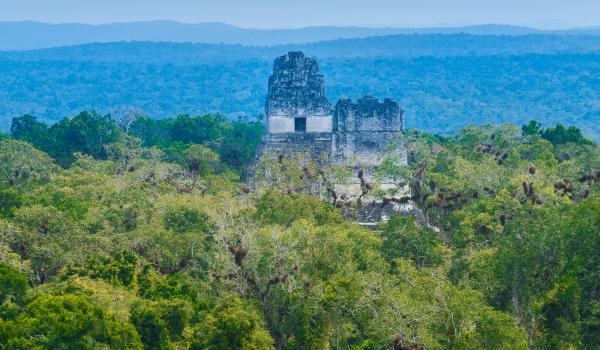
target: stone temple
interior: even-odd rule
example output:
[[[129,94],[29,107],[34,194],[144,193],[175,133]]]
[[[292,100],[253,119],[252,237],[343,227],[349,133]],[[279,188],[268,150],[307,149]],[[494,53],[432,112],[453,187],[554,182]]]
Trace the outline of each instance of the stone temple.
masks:
[[[403,131],[403,111],[395,100],[386,98],[382,102],[371,96],[365,96],[354,102],[349,99],[341,99],[333,106],[326,96],[324,76],[320,73],[318,63],[301,52],[290,52],[275,60],[272,74],[269,79],[266,107],[266,149],[282,154],[288,154],[292,152],[310,152],[314,157],[323,155],[333,163],[346,163],[350,161],[356,164],[368,167],[378,165],[381,157],[393,138]]]
[[[407,188],[397,189],[398,184],[376,175],[380,163],[393,152],[398,152],[401,165],[406,165],[406,153],[404,147],[389,148],[395,138],[403,132],[404,123],[403,118],[404,112],[395,100],[388,98],[381,101],[371,96],[365,96],[355,101],[348,99],[339,99],[334,107],[326,96],[324,76],[320,72],[318,64],[314,59],[307,57],[301,52],[290,52],[276,59],[268,83],[268,95],[266,101],[266,131],[261,153],[267,152],[281,156],[292,156],[299,153],[307,154],[312,158],[325,165],[343,165],[354,169],[352,178],[341,183],[333,184],[335,195],[333,200],[337,203],[360,203],[359,210],[353,210],[352,216],[357,220],[368,225],[387,219],[392,214],[412,215],[416,210],[413,204],[400,200],[408,195]],[[385,193],[394,192],[388,197],[378,197],[369,195],[375,187]]]

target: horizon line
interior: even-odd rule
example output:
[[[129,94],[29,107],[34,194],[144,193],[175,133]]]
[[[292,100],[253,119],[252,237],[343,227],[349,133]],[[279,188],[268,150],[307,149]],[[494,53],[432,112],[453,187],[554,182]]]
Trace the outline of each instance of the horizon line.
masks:
[[[600,29],[600,24],[595,25],[577,26],[563,26],[551,28],[544,28],[528,25],[501,23],[453,24],[408,25],[382,25],[378,26],[354,24],[327,24],[303,26],[281,27],[276,26],[272,27],[259,27],[241,26],[221,21],[188,22],[176,20],[168,19],[138,20],[95,23],[81,22],[56,22],[27,19],[21,20],[6,20],[0,21],[0,24],[11,23],[32,23],[48,25],[82,25],[96,27],[111,25],[153,23],[172,23],[184,25],[206,25],[208,24],[228,26],[234,28],[248,30],[272,31],[277,30],[298,30],[320,28],[335,28],[342,29],[346,28],[369,29],[401,29],[408,30],[412,29],[416,30],[431,29],[456,29],[487,26],[509,27],[541,31],[558,31],[581,30]]]

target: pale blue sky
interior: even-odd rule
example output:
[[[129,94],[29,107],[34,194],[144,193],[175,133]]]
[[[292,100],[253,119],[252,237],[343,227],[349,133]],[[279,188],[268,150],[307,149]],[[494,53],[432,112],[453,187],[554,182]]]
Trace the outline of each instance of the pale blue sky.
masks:
[[[0,0],[0,21],[31,20],[58,23],[70,22],[99,23],[168,19],[184,22],[196,22],[219,21],[246,27],[269,28],[282,28],[323,25],[394,26],[449,26],[493,23],[532,26],[540,28],[558,28],[600,25],[600,0],[134,0],[133,0]]]

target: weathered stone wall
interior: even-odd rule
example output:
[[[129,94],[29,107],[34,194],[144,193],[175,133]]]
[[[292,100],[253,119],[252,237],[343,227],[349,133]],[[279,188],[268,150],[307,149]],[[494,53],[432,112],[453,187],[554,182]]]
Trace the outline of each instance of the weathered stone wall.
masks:
[[[267,129],[269,134],[282,133],[295,133],[294,118],[306,118],[306,132],[331,132],[332,125],[331,121],[332,115],[332,109],[331,104],[325,95],[325,84],[323,75],[320,73],[318,63],[313,59],[307,57],[301,52],[291,52],[276,59],[274,63],[273,72],[269,79],[268,92],[266,103]]]
[[[378,166],[387,150],[399,133],[403,131],[403,111],[394,99],[386,99],[382,102],[371,96],[365,96],[354,103],[348,99],[342,99],[337,102],[333,116],[333,128],[332,159],[338,163],[350,159],[364,166]]]
[[[333,132],[403,132],[403,116],[404,112],[399,105],[394,99],[386,98],[381,102],[377,99],[371,96],[364,96],[354,103],[349,99],[340,99],[335,106],[333,118]]]
[[[327,133],[331,133],[332,127],[332,118],[331,114],[326,116],[314,116],[307,118],[306,123],[306,132],[311,133],[321,133],[325,132]]]
[[[332,139],[332,146],[331,157],[333,162],[342,164],[350,162],[356,165],[365,167],[378,166],[384,158],[389,156],[388,149],[396,140],[399,134],[390,132],[334,132]]]
[[[295,133],[295,118],[299,117],[301,116],[268,116],[268,133],[272,134],[287,133]],[[316,116],[312,116],[306,117],[302,116],[301,118],[306,118],[306,132],[311,133],[315,132],[320,133],[324,132],[331,133],[332,127],[332,115]]]
[[[268,96],[266,106],[266,111],[267,115],[331,115],[331,105],[325,94],[325,89],[324,76],[320,73],[318,63],[313,59],[307,57],[301,52],[291,52],[278,58],[274,61],[273,74],[269,77]]]
[[[315,159],[320,158],[324,155],[328,160],[331,150],[332,137],[331,133],[281,133],[270,135],[266,147],[267,150],[276,154],[287,156],[300,152],[304,153],[308,153]]]
[[[267,131],[269,134],[288,133],[294,133],[294,119],[289,116],[269,116],[268,118]]]
[[[266,102],[267,127],[266,148],[283,154],[299,151],[322,155],[325,151],[329,156],[331,162],[359,167],[377,167],[386,154],[386,150],[398,134],[403,131],[403,111],[394,99],[379,100],[371,96],[362,97],[355,102],[349,99],[340,99],[333,109],[325,94],[325,81],[315,60],[307,57],[301,52],[290,52],[275,60],[272,74],[269,79],[268,94]],[[296,118],[305,118],[305,132],[297,132],[295,123]]]
[[[354,174],[351,178],[332,185],[341,201],[360,202],[363,209],[355,211],[354,218],[361,222],[375,222],[386,219],[391,213],[403,211],[407,212],[414,209],[411,203],[400,204],[396,202],[408,193],[408,189],[396,189],[397,184],[376,176],[378,168],[384,158],[390,156],[389,147],[403,130],[403,111],[394,99],[379,100],[371,96],[362,97],[355,102],[349,99],[340,99],[333,109],[325,94],[325,83],[316,60],[305,57],[302,52],[291,52],[276,59],[269,82],[266,110],[267,131],[263,150],[277,156],[293,156],[298,153],[308,154],[313,159],[326,165],[341,164],[349,166]],[[382,199],[363,193],[366,182],[370,186],[377,183],[378,189],[385,192],[393,188],[395,194],[384,203]],[[406,154],[400,154],[401,163],[406,164]],[[395,152],[404,152],[403,147],[396,147]],[[297,125],[305,126],[298,129]]]

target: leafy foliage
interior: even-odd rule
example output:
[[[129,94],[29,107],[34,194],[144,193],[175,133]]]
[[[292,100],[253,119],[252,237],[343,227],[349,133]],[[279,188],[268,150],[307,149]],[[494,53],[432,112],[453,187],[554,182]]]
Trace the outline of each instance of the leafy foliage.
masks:
[[[95,349],[99,348],[118,349],[142,349],[142,345],[136,332],[130,324],[120,322],[108,315],[99,307],[93,304],[85,296],[70,295],[52,296],[48,295],[37,297],[26,305],[24,309],[15,320],[0,321],[0,338],[7,348],[14,349]]]
[[[83,112],[71,119],[66,118],[49,127],[45,124],[38,121],[36,117],[29,115],[13,118],[11,134],[15,139],[25,141],[46,152],[64,167],[68,167],[77,160],[78,153],[102,160],[109,158],[120,159],[127,164],[134,155],[130,153],[139,146],[137,140],[141,140],[142,145],[147,147],[156,146],[162,150],[166,161],[180,164],[195,176],[225,173],[229,167],[243,176],[253,160],[257,148],[261,141],[263,127],[262,123],[242,118],[236,122],[229,122],[220,114],[210,114],[194,117],[187,115],[180,115],[172,119],[155,120],[145,117],[137,117],[130,121],[123,120],[118,128],[116,120],[109,115],[100,115],[96,113]],[[129,135],[124,134],[123,130],[128,131]]]
[[[382,233],[383,244],[382,249],[387,259],[392,262],[396,259],[400,258],[411,259],[419,266],[430,266],[442,263],[445,257],[445,250],[435,231],[431,229],[419,227],[416,223],[414,218],[393,216],[384,226]]]
[[[217,115],[178,118],[156,121],[140,117],[125,128],[108,117],[83,113],[76,121],[65,121],[49,128],[30,117],[16,118],[11,139],[0,141],[0,179],[0,349],[506,349],[595,349],[599,342],[598,263],[600,215],[600,150],[576,129],[560,127],[545,128],[535,121],[520,128],[513,125],[469,127],[452,136],[436,136],[410,129],[398,140],[407,147],[409,166],[400,166],[392,151],[377,175],[395,180],[396,189],[411,188],[408,200],[422,211],[418,219],[396,216],[370,230],[344,217],[360,203],[347,204],[332,195],[329,181],[341,181],[355,169],[324,168],[304,156],[263,160],[269,171],[250,191],[230,169],[243,173],[254,155],[247,148],[258,145],[261,127],[249,121],[229,122]],[[51,143],[54,136],[72,130],[73,142]]]
[[[276,224],[288,226],[298,219],[303,219],[311,221],[319,225],[324,225],[330,223],[340,222],[342,218],[341,214],[335,209],[314,197],[295,193],[288,196],[280,194],[275,191],[269,191],[256,203],[256,215],[258,219],[266,224]]]
[[[266,350],[273,349],[273,341],[268,333],[264,328],[259,314],[252,308],[244,305],[242,301],[238,298],[224,298],[209,314],[205,315],[195,330],[195,334],[190,349],[221,350],[219,349]]]
[[[56,167],[49,156],[43,152],[36,149],[27,143],[11,140],[0,141],[0,188],[15,188],[28,185],[34,182],[45,182],[56,169]]]
[[[9,189],[0,190],[0,219],[4,218],[13,217],[15,209],[22,205],[22,198],[19,193],[13,190]]]
[[[144,345],[145,349],[158,349],[173,348],[172,342],[181,338],[184,330],[188,325],[192,311],[190,306],[184,301],[160,301],[156,302],[146,302],[134,306],[131,313],[131,320],[138,331]]]
[[[66,118],[48,128],[34,117],[27,115],[14,119],[11,128],[12,135],[17,139],[30,142],[35,146],[48,152],[61,166],[69,166],[75,159],[73,154],[77,152],[86,154],[99,159],[105,159],[107,155],[104,145],[117,141],[120,136],[116,124],[109,115],[100,115],[96,113],[83,112],[71,119]]]
[[[4,264],[0,264],[0,302],[5,303],[8,299],[12,299],[19,303],[22,300],[28,287],[28,282],[27,277],[22,274],[10,266]]]
[[[591,142],[583,136],[580,129],[573,126],[567,128],[560,123],[555,126],[557,127],[544,129],[540,123],[534,120],[533,120],[528,124],[523,126],[522,129],[524,135],[537,135],[549,141],[554,145],[570,143],[584,144],[588,144]]]

